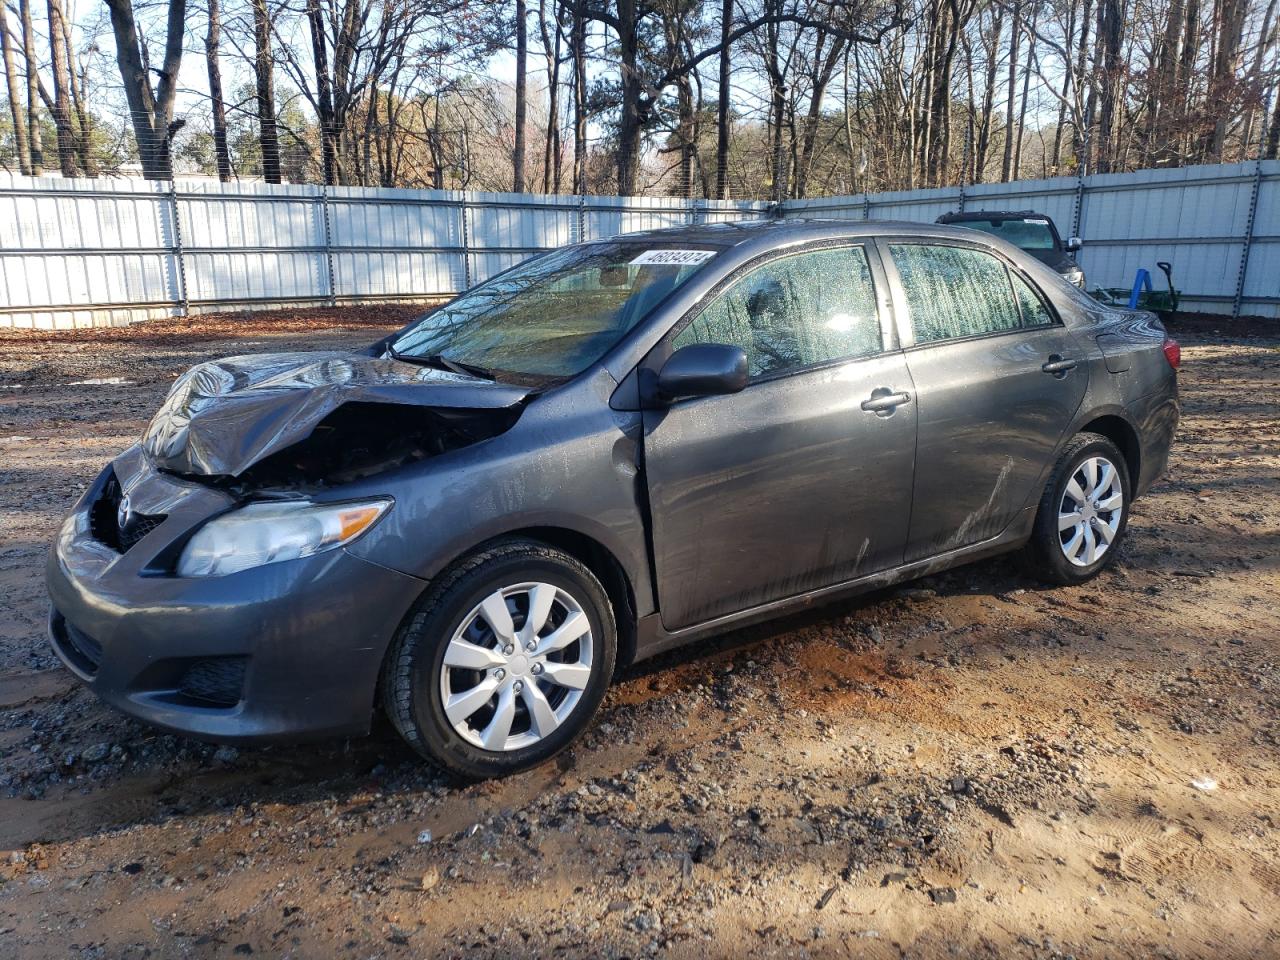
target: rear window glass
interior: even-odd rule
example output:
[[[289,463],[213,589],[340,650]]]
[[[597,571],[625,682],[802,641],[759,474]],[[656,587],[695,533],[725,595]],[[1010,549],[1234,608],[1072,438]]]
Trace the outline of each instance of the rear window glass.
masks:
[[[901,278],[916,343],[927,343],[1017,329],[1021,324],[1007,270],[1002,262],[990,254],[963,247],[914,244],[890,244],[890,251]]]
[[[1010,275],[1013,282],[1015,294],[1020,308],[1023,326],[1028,327],[1042,326],[1054,323],[1054,319],[1041,297],[1028,284],[1023,278],[1011,271]]]
[[[1053,250],[1057,245],[1054,234],[1046,219],[1024,219],[971,220],[957,221],[955,225],[978,230],[999,237],[1024,250]]]

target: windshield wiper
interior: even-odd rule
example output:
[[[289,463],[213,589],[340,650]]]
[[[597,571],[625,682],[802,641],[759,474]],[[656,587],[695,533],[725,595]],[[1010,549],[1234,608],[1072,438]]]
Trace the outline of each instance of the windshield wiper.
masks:
[[[390,356],[400,361],[442,369],[462,375],[474,377],[491,381],[496,381],[494,374],[486,368],[476,365],[450,359],[439,353],[422,356],[401,353],[389,344],[387,350]]]

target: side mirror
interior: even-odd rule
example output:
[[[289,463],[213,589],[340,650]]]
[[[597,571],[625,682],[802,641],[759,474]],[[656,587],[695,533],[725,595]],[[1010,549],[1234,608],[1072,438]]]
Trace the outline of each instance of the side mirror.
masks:
[[[730,394],[740,392],[748,383],[748,364],[745,352],[739,347],[717,344],[693,344],[676,350],[663,366],[658,376],[658,392],[663,400],[670,401],[682,398]]]
[[[1080,250],[1083,245],[1082,239],[1078,237],[1070,237],[1064,246],[1065,252],[1074,253]]]

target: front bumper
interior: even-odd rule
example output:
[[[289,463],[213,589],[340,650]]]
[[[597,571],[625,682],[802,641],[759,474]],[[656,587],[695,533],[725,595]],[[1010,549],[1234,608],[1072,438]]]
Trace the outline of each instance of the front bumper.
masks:
[[[166,518],[123,552],[102,542],[92,529],[90,512],[112,475],[105,470],[64,522],[47,561],[51,642],[63,662],[91,689],[111,705],[166,730],[208,739],[240,742],[367,733],[382,657],[399,623],[424,586],[422,581],[337,550],[300,560],[275,563],[223,577],[186,579],[164,574],[157,563],[202,520],[230,505],[224,494],[149,471],[135,450],[117,459],[115,467],[132,501]]]

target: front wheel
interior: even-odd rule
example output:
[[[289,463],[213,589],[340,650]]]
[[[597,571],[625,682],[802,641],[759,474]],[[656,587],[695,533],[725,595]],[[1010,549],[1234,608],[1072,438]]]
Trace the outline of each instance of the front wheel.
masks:
[[[616,625],[607,595],[592,571],[568,554],[536,541],[514,540],[493,545],[452,567],[424,596],[395,639],[383,670],[383,704],[397,730],[416,751],[454,772],[473,777],[498,776],[522,770],[549,759],[575,739],[597,710],[613,673],[616,654]]]
[[[1047,582],[1065,585],[1082,583],[1094,577],[1114,559],[1126,530],[1130,500],[1130,488],[1128,467],[1123,455],[1113,442],[1101,435],[1082,432],[1070,441],[1060,456],[1039,505],[1033,532],[1027,548],[1028,558],[1036,575]]]

